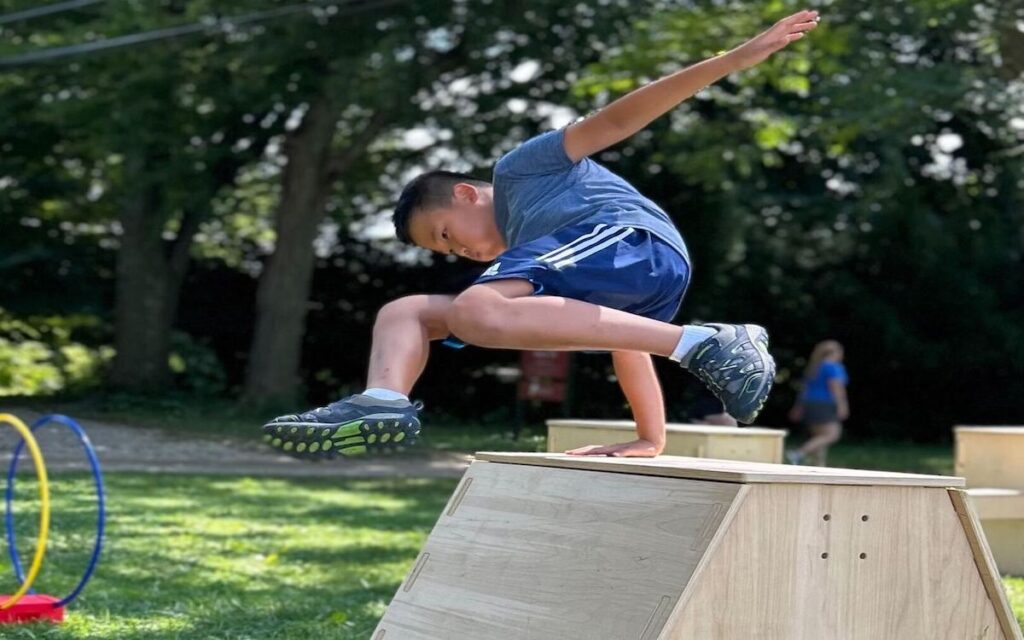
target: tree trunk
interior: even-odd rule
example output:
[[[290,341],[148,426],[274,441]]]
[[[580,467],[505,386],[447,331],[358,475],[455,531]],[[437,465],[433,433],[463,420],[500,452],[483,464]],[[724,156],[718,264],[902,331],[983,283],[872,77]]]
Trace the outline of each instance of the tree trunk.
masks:
[[[160,185],[148,177],[147,167],[152,161],[144,152],[129,155],[126,162],[127,183],[133,185],[133,191],[127,196],[120,220],[122,227],[121,245],[117,255],[115,319],[115,356],[110,378],[112,385],[137,390],[158,389],[169,382],[168,360],[170,325],[173,318],[174,302],[171,298],[172,286],[170,268],[166,257],[162,235],[164,228],[163,193]]]
[[[197,209],[208,204],[196,202],[196,209],[186,212],[174,241],[169,244],[163,238],[166,220],[163,186],[149,175],[148,168],[160,163],[159,159],[138,150],[126,159],[126,176],[134,191],[127,195],[120,219],[123,232],[117,258],[115,318],[115,343],[116,353],[109,381],[115,386],[141,391],[162,389],[170,382],[168,359],[170,348],[170,335],[176,316],[181,289],[190,259],[190,246],[202,218]]]
[[[313,245],[331,186],[331,144],[338,116],[327,100],[321,98],[312,103],[300,127],[289,135],[285,145],[287,163],[283,175],[283,191],[276,215],[276,247],[261,276],[257,293],[257,316],[243,396],[247,400],[263,404],[294,401],[299,385],[298,375],[302,341],[315,257]]]

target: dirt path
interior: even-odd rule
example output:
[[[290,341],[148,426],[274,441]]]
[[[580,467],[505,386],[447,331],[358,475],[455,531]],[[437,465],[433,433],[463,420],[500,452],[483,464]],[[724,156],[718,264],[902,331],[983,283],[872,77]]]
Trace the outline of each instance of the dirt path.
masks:
[[[460,477],[469,462],[469,455],[435,453],[425,456],[403,456],[329,460],[317,463],[304,462],[278,453],[258,442],[232,438],[196,438],[152,428],[133,427],[121,424],[79,420],[95,447],[104,472],[122,471],[219,474],[265,476],[337,477]],[[75,436],[63,426],[51,424],[36,433],[48,470],[89,470],[88,462]],[[5,469],[19,438],[15,430],[7,425],[0,425],[0,457]],[[11,412],[27,423],[39,418],[39,414],[21,409],[10,411],[0,406],[0,413]]]

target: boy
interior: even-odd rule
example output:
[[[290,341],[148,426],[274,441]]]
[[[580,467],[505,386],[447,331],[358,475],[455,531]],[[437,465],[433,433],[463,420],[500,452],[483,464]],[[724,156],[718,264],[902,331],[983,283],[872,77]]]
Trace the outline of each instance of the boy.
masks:
[[[493,264],[461,295],[414,295],[383,306],[375,323],[366,391],[300,415],[281,416],[264,425],[265,439],[272,445],[300,456],[352,455],[414,441],[419,433],[418,407],[406,397],[425,366],[431,341],[451,338],[478,346],[507,349],[611,351],[616,374],[637,421],[637,440],[614,445],[586,447],[569,452],[582,455],[657,456],[664,447],[665,420],[662,394],[649,354],[670,357],[695,374],[724,405],[727,412],[742,422],[752,422],[768,397],[775,371],[764,328],[754,325],[670,325],[688,285],[690,268],[686,247],[667,215],[620,177],[587,158],[627,138],[704,87],[732,72],[757,64],[816,26],[817,11],[799,11],[737,48],[639,88],[565,129],[538,135],[498,160],[492,184],[457,173],[434,171],[416,178],[403,190],[393,218],[399,238],[430,250]]]

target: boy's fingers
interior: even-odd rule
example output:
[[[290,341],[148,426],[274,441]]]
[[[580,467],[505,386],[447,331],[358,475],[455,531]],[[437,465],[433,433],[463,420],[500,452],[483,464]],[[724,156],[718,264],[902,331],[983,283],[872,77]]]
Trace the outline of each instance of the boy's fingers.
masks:
[[[607,447],[596,445],[589,445],[564,452],[569,455],[604,455]]]
[[[817,11],[806,10],[798,12],[780,20],[780,23],[785,24],[792,24],[800,22],[816,21],[819,15]]]

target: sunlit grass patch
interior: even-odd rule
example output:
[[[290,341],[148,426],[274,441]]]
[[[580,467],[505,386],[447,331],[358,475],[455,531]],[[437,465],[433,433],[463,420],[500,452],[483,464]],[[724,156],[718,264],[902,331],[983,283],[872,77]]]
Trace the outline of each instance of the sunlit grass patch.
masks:
[[[1024,577],[1004,577],[1003,582],[1006,588],[1010,605],[1014,612],[1017,620],[1024,630]]]
[[[81,598],[70,606],[67,621],[61,626],[39,625],[0,628],[0,638],[186,639],[303,639],[320,637],[361,639],[367,637],[408,569],[455,484],[448,480],[292,480],[132,474],[108,474],[108,535],[100,567]],[[91,501],[91,477],[59,473],[53,495],[52,549],[37,584],[41,591],[61,595],[75,584],[88,558],[95,517]],[[26,474],[17,483],[17,523],[23,560],[34,546],[37,512],[34,481]],[[12,592],[17,585],[6,561],[7,574],[0,574],[0,592]]]

